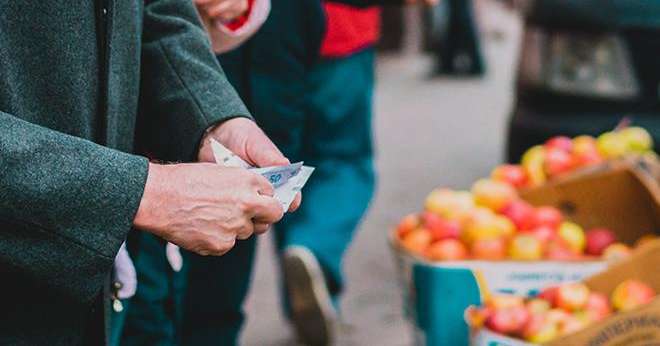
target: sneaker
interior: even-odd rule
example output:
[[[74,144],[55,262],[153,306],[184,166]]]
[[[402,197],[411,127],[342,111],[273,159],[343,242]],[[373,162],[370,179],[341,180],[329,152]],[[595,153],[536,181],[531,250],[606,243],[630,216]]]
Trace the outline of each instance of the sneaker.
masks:
[[[337,315],[330,296],[324,275],[317,259],[307,248],[298,246],[291,246],[284,251],[283,264],[286,288],[291,308],[292,321],[299,340],[306,345],[331,345],[333,341],[335,332],[334,328]]]

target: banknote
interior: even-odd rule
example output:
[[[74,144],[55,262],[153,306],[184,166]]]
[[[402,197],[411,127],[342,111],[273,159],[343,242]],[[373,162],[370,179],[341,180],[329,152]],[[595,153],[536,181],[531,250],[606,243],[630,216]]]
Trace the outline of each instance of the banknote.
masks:
[[[299,162],[283,166],[276,166],[256,168],[250,165],[214,139],[211,139],[211,146],[216,163],[231,167],[237,167],[246,168],[255,173],[263,176],[274,186],[275,190],[274,196],[281,204],[286,212],[295,198],[296,194],[300,192],[314,170],[314,167],[304,166],[303,162]]]

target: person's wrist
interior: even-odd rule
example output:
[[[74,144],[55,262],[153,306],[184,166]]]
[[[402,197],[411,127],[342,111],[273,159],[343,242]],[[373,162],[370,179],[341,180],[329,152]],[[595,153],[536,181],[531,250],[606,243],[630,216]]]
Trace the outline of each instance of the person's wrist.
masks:
[[[134,226],[136,229],[152,231],[158,228],[157,225],[158,218],[156,215],[157,210],[159,209],[158,205],[163,201],[165,192],[163,188],[163,182],[168,180],[166,177],[170,169],[165,165],[149,163],[148,174],[142,198],[134,219]]]

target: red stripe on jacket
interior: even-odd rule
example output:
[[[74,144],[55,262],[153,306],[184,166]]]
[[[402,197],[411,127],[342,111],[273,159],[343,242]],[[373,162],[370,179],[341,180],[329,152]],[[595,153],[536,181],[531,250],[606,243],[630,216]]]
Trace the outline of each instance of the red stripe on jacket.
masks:
[[[376,43],[380,36],[380,7],[358,8],[343,4],[328,2],[323,3],[326,15],[326,33],[321,46],[320,54],[324,57],[340,57],[349,55]]]

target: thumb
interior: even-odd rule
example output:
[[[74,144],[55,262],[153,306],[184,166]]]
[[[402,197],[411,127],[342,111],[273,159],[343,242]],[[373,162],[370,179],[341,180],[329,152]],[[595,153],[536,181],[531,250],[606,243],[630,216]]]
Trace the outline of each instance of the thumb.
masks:
[[[247,153],[250,160],[259,167],[276,166],[291,164],[290,162],[274,144],[262,133],[263,134],[249,143]]]

